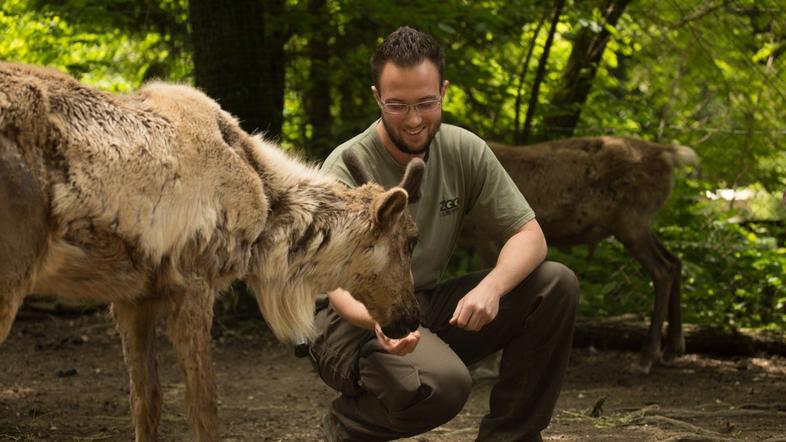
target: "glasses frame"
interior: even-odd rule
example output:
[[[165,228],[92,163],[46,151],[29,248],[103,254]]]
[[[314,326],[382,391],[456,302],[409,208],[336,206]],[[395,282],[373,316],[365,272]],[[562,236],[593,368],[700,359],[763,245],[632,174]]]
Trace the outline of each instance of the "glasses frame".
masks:
[[[417,115],[421,115],[425,113],[435,112],[436,110],[440,109],[443,101],[442,98],[425,100],[413,104],[400,102],[390,103],[384,102],[379,98],[377,98],[377,102],[381,110],[391,115],[398,116],[403,116],[408,115],[413,108]],[[401,112],[397,111],[391,111],[389,105],[406,106],[406,110]],[[420,109],[420,106],[427,104],[432,105],[430,104],[435,103],[435,107],[432,109],[425,109],[427,110]]]

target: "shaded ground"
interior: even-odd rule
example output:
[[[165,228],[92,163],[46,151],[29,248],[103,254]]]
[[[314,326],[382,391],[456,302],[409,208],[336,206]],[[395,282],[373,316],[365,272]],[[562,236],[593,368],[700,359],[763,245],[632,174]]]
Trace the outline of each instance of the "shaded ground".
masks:
[[[786,441],[786,359],[778,357],[719,359],[693,355],[684,357],[672,368],[658,368],[648,377],[624,375],[622,369],[636,358],[632,353],[575,349],[554,420],[544,435],[548,441],[711,441],[734,440],[757,441]],[[127,379],[119,339],[109,318],[103,313],[69,318],[39,315],[18,318],[7,341],[0,348],[0,441],[71,441],[132,440],[133,431],[129,415]],[[292,349],[275,342],[258,320],[241,326],[217,327],[223,331],[214,344],[214,355],[219,388],[222,440],[235,441],[320,441],[319,421],[334,393],[320,382],[307,360],[294,358]],[[185,441],[190,439],[182,405],[184,389],[171,347],[162,338],[159,355],[164,402],[160,439],[167,441]],[[446,425],[407,442],[474,441],[477,423],[485,412],[491,381],[477,381],[470,400],[460,415]],[[599,418],[586,415],[601,398],[605,398]]]

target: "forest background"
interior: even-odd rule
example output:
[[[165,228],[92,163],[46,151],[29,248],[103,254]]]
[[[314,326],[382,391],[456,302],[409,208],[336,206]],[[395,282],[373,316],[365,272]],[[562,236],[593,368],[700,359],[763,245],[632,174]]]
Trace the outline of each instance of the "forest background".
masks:
[[[786,186],[786,0],[565,0],[447,1],[267,0],[4,0],[0,12],[0,60],[53,66],[103,90],[128,93],[154,77],[198,86],[238,117],[247,131],[264,131],[285,147],[318,162],[336,145],[365,129],[380,114],[370,91],[369,56],[382,37],[404,24],[434,34],[447,48],[446,78],[452,83],[444,107],[444,121],[466,127],[485,139],[522,145],[571,136],[614,134],[690,146],[701,156],[700,168],[680,174],[669,202],[654,221],[657,234],[670,250],[683,259],[683,300],[686,322],[729,328],[751,327],[786,332],[786,231],[781,196]],[[586,249],[551,250],[551,258],[567,263],[578,273],[582,286],[581,314],[603,316],[630,313],[648,314],[652,304],[651,280],[614,240],[603,241],[590,258]],[[477,265],[468,251],[457,250],[449,274],[463,273]],[[231,309],[245,305],[230,295]]]

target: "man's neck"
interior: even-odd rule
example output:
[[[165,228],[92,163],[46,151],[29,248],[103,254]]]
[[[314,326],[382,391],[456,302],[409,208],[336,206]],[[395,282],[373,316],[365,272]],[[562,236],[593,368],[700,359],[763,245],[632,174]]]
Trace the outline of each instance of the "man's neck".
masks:
[[[399,166],[404,167],[408,164],[411,159],[416,157],[424,159],[425,153],[417,154],[408,154],[398,149],[390,138],[381,119],[376,123],[376,131],[385,148]]]

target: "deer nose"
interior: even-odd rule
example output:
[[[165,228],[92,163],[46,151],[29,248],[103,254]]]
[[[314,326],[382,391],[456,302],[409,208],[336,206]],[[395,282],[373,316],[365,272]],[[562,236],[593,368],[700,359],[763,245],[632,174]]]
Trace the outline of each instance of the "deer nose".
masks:
[[[398,339],[405,337],[410,333],[418,329],[420,323],[419,314],[408,315],[398,320],[387,326],[381,327],[383,333],[389,338]]]

